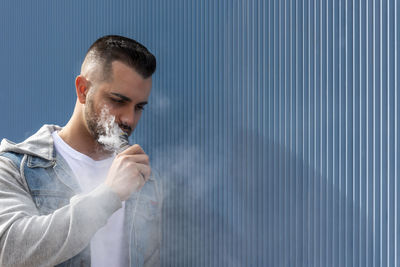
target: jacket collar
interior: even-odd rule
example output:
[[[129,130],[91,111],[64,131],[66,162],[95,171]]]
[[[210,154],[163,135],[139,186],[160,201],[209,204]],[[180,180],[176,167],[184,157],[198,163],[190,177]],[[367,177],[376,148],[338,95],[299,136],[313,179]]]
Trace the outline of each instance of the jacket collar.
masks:
[[[56,156],[53,139],[51,135],[54,131],[58,131],[62,129],[60,126],[55,125],[51,125],[45,124],[33,135],[24,141],[17,144],[13,142],[6,139],[2,139],[0,146],[0,152],[12,152],[34,156],[35,157],[29,157],[28,165],[31,167],[45,167],[51,165],[55,160]]]
[[[65,160],[58,154],[54,148],[54,143],[52,135],[53,132],[61,130],[62,128],[56,125],[43,125],[36,133],[21,143],[16,144],[6,139],[3,139],[0,146],[0,152],[13,152],[28,155],[27,160],[27,166],[30,168],[47,168],[53,166],[54,171],[58,178],[66,185],[72,189],[75,193],[79,193],[80,189],[76,179],[71,179],[73,173]]]

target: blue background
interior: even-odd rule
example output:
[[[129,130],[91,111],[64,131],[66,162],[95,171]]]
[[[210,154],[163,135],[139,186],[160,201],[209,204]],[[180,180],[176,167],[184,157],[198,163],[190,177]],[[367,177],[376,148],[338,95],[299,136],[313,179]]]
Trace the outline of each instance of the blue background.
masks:
[[[153,79],[153,89],[149,104],[135,133],[135,141],[142,145],[164,178],[165,194],[162,261],[164,266],[399,266],[399,174],[399,95],[398,88],[399,66],[399,4],[393,1],[313,1],[211,0],[189,1],[180,0],[114,1],[34,1],[0,1],[0,111],[1,117],[0,136],[19,142],[35,132],[45,123],[65,125],[72,113],[75,100],[74,80],[87,49],[99,37],[106,34],[119,34],[134,38],[148,47],[157,57],[158,67]]]

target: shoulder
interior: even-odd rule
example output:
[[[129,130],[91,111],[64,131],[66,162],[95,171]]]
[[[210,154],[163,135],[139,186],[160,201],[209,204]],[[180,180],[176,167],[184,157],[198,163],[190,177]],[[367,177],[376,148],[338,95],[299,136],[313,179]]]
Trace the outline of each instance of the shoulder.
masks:
[[[11,171],[19,171],[20,169],[21,162],[22,162],[25,155],[23,154],[16,153],[12,152],[1,152],[0,155],[0,172]]]
[[[0,155],[0,183],[4,186],[13,184],[17,185],[23,188],[26,192],[28,189],[26,183],[23,176],[22,166],[23,162],[26,158],[26,155],[12,152],[2,152]]]

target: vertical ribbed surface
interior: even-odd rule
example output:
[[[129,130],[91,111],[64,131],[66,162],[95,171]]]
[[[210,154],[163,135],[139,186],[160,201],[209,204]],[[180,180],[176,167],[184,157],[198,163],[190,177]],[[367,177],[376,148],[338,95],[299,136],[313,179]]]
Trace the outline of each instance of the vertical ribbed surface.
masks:
[[[398,88],[399,66],[399,4],[394,0],[282,1],[174,0],[120,1],[44,1],[40,2],[4,1],[0,2],[0,49],[1,115],[0,136],[19,141],[31,134],[43,123],[65,123],[71,113],[75,99],[73,81],[88,46],[99,36],[111,33],[127,35],[140,41],[156,54],[158,62],[150,103],[137,130],[135,138],[151,156],[152,164],[164,178],[165,191],[162,260],[165,266],[399,266],[399,185],[398,181],[399,153],[399,95]]]

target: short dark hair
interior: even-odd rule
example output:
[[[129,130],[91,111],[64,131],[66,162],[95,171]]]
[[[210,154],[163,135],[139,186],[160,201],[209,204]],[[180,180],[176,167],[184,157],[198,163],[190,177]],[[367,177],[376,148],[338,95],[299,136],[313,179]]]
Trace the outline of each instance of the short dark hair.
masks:
[[[134,40],[126,37],[115,35],[107,35],[98,39],[91,45],[86,54],[85,59],[90,58],[89,60],[97,61],[101,63],[103,68],[103,76],[104,80],[110,80],[112,73],[112,61],[120,61],[131,67],[145,79],[151,76],[156,71],[156,59],[154,55],[148,51],[146,47]]]

